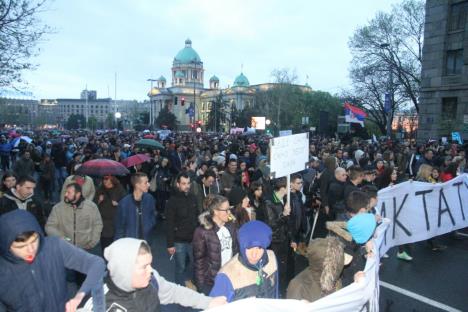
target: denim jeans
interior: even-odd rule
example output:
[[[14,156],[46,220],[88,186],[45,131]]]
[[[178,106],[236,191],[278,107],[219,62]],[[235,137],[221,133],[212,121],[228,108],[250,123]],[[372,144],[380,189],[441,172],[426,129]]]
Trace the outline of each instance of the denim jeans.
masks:
[[[55,174],[57,185],[56,191],[58,192],[60,198],[60,193],[64,182],[68,175],[66,168],[67,167],[56,167]],[[59,201],[61,200],[59,197]]]
[[[192,279],[193,262],[193,254],[192,245],[189,243],[180,243],[176,242],[174,245],[176,251],[174,255],[175,263],[175,283],[185,286],[185,281]]]

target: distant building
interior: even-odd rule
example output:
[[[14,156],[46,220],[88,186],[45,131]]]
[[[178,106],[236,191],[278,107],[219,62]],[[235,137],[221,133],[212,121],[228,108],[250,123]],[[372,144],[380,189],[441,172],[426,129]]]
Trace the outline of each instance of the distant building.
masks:
[[[72,99],[74,98],[42,99],[39,106],[41,114],[49,114],[49,120],[53,120],[58,125],[64,125],[72,114],[81,115],[88,118],[93,117],[97,119],[97,128],[105,128],[107,120],[113,119],[116,112],[121,112],[121,118],[125,127],[131,127],[134,120],[138,119],[139,115],[144,112],[148,112],[149,108],[149,102],[139,102],[135,100],[114,100],[110,98],[98,98],[95,90],[83,90],[80,95],[80,98]]]
[[[232,86],[225,89],[220,89],[220,81],[218,77],[214,75],[209,79],[209,88],[204,88],[204,71],[203,62],[198,54],[192,47],[192,40],[186,39],[184,48],[178,52],[174,58],[171,71],[172,76],[171,81],[171,86],[167,86],[167,82],[164,76],[159,77],[156,81],[157,85],[151,89],[148,95],[150,98],[155,118],[157,117],[162,108],[166,107],[177,117],[182,129],[188,129],[190,125],[199,120],[206,124],[208,116],[217,97],[221,95],[223,102],[226,102],[229,110],[235,109],[242,110],[246,107],[255,105],[255,94],[259,91],[265,91],[275,86],[273,83],[268,83],[255,85],[251,85],[246,75],[242,72],[236,77]],[[309,91],[313,90],[308,86],[298,86],[305,91]]]
[[[468,35],[467,31],[468,1],[452,0],[427,0],[422,67],[422,79],[421,83],[418,140],[437,139],[443,136],[448,136],[453,131],[459,131],[465,140],[468,140]]]
[[[39,109],[38,106],[39,102],[29,93],[18,92],[10,90],[0,90],[0,125],[12,126],[33,127],[37,124],[37,118]]]

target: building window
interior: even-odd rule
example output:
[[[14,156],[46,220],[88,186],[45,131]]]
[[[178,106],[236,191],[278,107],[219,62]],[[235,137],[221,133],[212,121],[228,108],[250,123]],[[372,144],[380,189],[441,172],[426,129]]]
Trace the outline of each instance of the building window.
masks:
[[[197,73],[198,75],[197,71],[192,71],[192,79],[196,79],[198,78],[197,75],[198,77]]]
[[[462,2],[460,3],[452,4],[451,7],[450,11],[449,24],[449,28],[448,26],[449,31],[463,30],[465,27],[466,16],[467,14],[468,2]]]
[[[449,50],[447,51],[446,60],[446,75],[457,75],[461,74],[462,70],[463,62],[463,49],[459,49],[455,50]]]
[[[446,120],[455,120],[457,115],[457,98],[455,97],[451,97],[447,98],[442,98],[442,118]]]

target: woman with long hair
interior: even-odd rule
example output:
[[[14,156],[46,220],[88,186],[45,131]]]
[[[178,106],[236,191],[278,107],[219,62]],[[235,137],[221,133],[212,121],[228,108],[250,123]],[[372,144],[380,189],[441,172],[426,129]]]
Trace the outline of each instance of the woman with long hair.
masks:
[[[261,221],[265,222],[265,203],[263,195],[263,186],[261,182],[259,181],[255,181],[250,184],[248,196],[250,200],[250,205],[253,209],[255,213],[255,219]]]
[[[114,220],[117,210],[118,202],[126,195],[126,191],[122,186],[117,178],[113,176],[104,176],[101,184],[95,194],[94,201],[98,207],[100,212],[103,223],[103,228],[101,234],[101,246],[103,250],[112,243],[114,235]]]
[[[15,187],[17,179],[15,173],[11,171],[7,171],[3,174],[0,187],[0,198],[11,189]]]
[[[235,187],[229,194],[228,199],[229,197],[229,202],[231,206],[234,210],[234,214],[238,228],[243,225],[243,224],[255,219],[255,213],[254,209],[250,205],[250,200],[246,192],[240,187]]]
[[[441,173],[440,178],[442,182],[446,182],[455,178],[457,175],[459,165],[455,162],[451,162],[443,172]]]
[[[397,174],[397,169],[394,167],[391,166],[384,168],[383,172],[375,179],[375,185],[379,188],[377,189],[382,189],[386,187],[394,185],[397,183],[397,179],[398,175]]]
[[[419,168],[416,179],[416,181],[430,183],[434,183],[432,179],[432,173],[433,167],[427,164],[422,164]],[[432,251],[440,251],[446,249],[445,245],[438,244],[436,241],[436,237],[427,240],[428,243]]]
[[[216,275],[223,265],[227,263],[238,251],[237,232],[237,226],[231,221],[232,217],[228,199],[222,196],[210,194],[204,201],[205,211],[199,217],[200,226],[196,228],[193,238],[194,272],[196,285],[199,291],[205,294],[209,294],[214,284],[214,280]]]

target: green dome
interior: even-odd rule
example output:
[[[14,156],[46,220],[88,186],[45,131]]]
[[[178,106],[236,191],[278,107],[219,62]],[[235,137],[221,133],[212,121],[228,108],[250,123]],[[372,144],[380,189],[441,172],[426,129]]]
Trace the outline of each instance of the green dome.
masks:
[[[176,78],[185,78],[185,74],[184,76],[183,72],[179,71],[177,71],[175,75]]]
[[[219,82],[219,78],[215,75],[213,75],[210,79],[209,81],[212,82],[210,81],[214,81]]]
[[[177,54],[174,59],[174,63],[185,64],[197,63],[201,62],[201,60],[197,52],[191,47],[192,41],[188,38],[185,42],[185,47],[177,53]]]
[[[158,79],[160,81],[166,82],[166,78],[165,77],[161,75]]]
[[[246,87],[250,85],[250,84],[246,76],[242,73],[238,76],[237,76],[234,82],[233,87]]]

